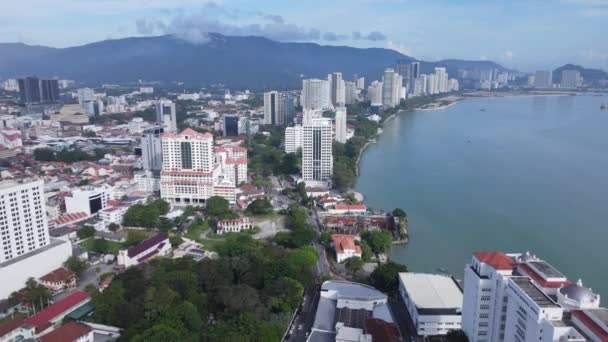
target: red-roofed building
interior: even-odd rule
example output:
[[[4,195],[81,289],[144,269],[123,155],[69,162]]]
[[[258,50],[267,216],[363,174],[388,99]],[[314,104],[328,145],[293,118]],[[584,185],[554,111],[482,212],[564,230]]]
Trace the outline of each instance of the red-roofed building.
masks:
[[[88,326],[84,324],[71,321],[66,324],[43,336],[39,338],[39,342],[93,342],[94,340],[93,330]]]
[[[66,226],[80,222],[86,220],[89,216],[84,212],[77,212],[75,213],[69,213],[61,216],[54,220],[54,228],[58,228]]]
[[[334,234],[331,236],[336,254],[337,262],[341,262],[349,258],[354,257],[362,257],[362,252],[361,247],[355,244],[355,236],[351,235],[339,234]]]
[[[478,262],[483,263],[497,270],[512,270],[515,265],[512,258],[503,253],[499,252],[477,252],[472,255],[476,258]]]
[[[572,322],[590,341],[597,342],[608,342],[608,309],[600,308],[601,309],[583,310],[577,310],[572,312]]]
[[[379,319],[371,318],[367,318],[364,323],[364,329],[365,333],[372,336],[372,341],[393,342],[397,342],[402,341],[397,326],[393,323],[389,323],[383,320]]]
[[[50,291],[57,292],[68,288],[72,288],[76,287],[76,275],[72,272],[62,267],[55,270],[39,278],[40,284],[44,286],[50,290]]]
[[[117,262],[119,267],[126,268],[137,265],[150,259],[159,256],[168,256],[171,252],[171,246],[167,234],[161,233],[147,239],[136,245],[124,250],[120,250],[118,254],[118,260]]]
[[[78,291],[71,294],[62,300],[55,303],[49,306],[36,314],[25,319],[16,319],[0,327],[0,341],[15,341],[38,337],[51,332],[62,322],[63,318],[75,310],[86,304],[90,301],[91,296],[84,292]],[[62,341],[73,341],[71,340],[63,339]]]

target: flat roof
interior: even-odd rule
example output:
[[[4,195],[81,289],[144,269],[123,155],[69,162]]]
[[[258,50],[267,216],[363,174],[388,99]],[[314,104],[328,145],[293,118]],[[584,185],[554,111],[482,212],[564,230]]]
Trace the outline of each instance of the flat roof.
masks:
[[[399,273],[400,280],[406,289],[410,297],[415,304],[417,308],[426,309],[462,309],[463,297],[462,292],[453,279],[447,276],[441,275],[417,273]]]
[[[596,309],[584,309],[583,312],[596,321],[601,323],[605,326],[608,327],[608,309],[604,308],[598,308]]]
[[[541,260],[537,261],[530,261],[527,263],[537,270],[546,278],[565,278],[565,276],[558,271],[552,266],[546,262]]]
[[[523,291],[540,307],[560,307],[555,302],[535,285],[529,277],[511,277],[510,280],[512,281]]]

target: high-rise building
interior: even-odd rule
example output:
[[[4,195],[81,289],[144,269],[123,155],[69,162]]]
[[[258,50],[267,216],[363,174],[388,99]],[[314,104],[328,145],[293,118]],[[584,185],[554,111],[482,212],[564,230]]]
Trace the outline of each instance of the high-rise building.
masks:
[[[355,82],[346,81],[345,84],[345,104],[350,105],[355,103],[356,102],[357,94],[357,87]]]
[[[177,132],[176,106],[174,102],[169,100],[159,100],[156,104],[156,117],[157,123],[162,124],[165,131],[172,132]]]
[[[141,140],[142,158],[142,162],[144,170],[149,171],[160,171],[162,167],[162,147],[161,138],[164,132],[163,128],[159,126],[160,127],[154,127],[144,130]]]
[[[332,138],[333,132],[331,119],[322,117],[312,118],[312,119],[303,126],[303,145],[302,168],[302,176],[304,181],[308,183],[323,182],[330,181],[333,173],[333,165]]]
[[[342,77],[342,73],[338,72],[334,72],[328,76],[328,82],[330,82],[330,94],[332,106],[335,108],[344,105],[345,101],[345,83]]]
[[[357,79],[356,82],[357,89],[361,90],[365,89],[365,78],[363,77],[361,77]]]
[[[403,59],[401,59],[397,61],[396,68],[395,72],[399,74],[402,78],[402,86],[408,86],[411,76],[411,64],[409,60]]]
[[[8,298],[14,292],[24,287],[26,281],[32,277],[36,279],[62,266],[65,261],[72,255],[72,247],[69,241],[58,240],[50,238],[44,195],[44,182],[39,180],[0,181],[0,299]]]
[[[444,93],[449,91],[448,88],[448,75],[445,67],[436,67],[435,70],[436,83],[437,93]]]
[[[580,86],[581,85],[581,81],[580,72],[576,70],[563,70],[561,74],[561,78],[560,87],[563,88],[576,88]]]
[[[462,315],[462,328],[471,342],[532,341],[548,342],[557,341],[586,341],[585,336],[593,341],[601,341],[596,334],[607,336],[608,326],[599,326],[587,317],[605,313],[605,309],[599,309],[600,297],[582,284],[580,280],[574,284],[550,264],[528,253],[520,254],[507,254],[499,252],[479,252],[473,254],[471,263],[465,267],[463,308]]]
[[[58,80],[54,79],[40,79],[40,83],[41,103],[55,103],[59,102],[60,98],[59,93],[59,84]]]
[[[264,93],[264,125],[283,126],[285,121],[285,117],[284,104],[283,94],[276,91],[273,91]]]
[[[295,115],[295,99],[293,96],[285,95],[283,97],[284,125],[287,126],[293,124]]]
[[[239,119],[238,115],[234,114],[225,114],[223,118],[223,130],[224,136],[238,136],[239,134]]]
[[[378,81],[373,81],[368,88],[367,93],[368,100],[371,102],[371,106],[376,107],[381,107],[383,102],[383,83]]]
[[[303,147],[303,127],[299,125],[288,127],[285,130],[285,153],[295,153]]]
[[[347,127],[347,109],[344,107],[337,107],[335,113],[335,141],[342,143],[346,143],[347,141],[346,135]]]
[[[301,103],[304,110],[326,110],[332,108],[330,97],[330,88],[328,80],[312,79],[304,79],[303,81],[302,96]]]
[[[230,145],[231,146],[220,146],[214,149],[215,159],[220,167],[222,176],[220,176],[222,181],[236,187],[247,181],[247,149],[243,147]]]
[[[399,104],[402,85],[401,76],[392,69],[388,68],[390,69],[386,69],[384,73],[382,93],[382,105],[387,108],[394,108]]]
[[[26,77],[22,79],[18,79],[19,90],[21,103],[26,104],[41,103],[40,80],[36,77]]]
[[[430,95],[433,95],[438,94],[438,85],[437,78],[435,74],[431,74],[427,75],[427,84],[426,93]]]
[[[534,87],[537,88],[552,88],[552,72],[548,70],[539,70],[535,72],[534,83]]]
[[[0,246],[0,263],[16,258],[27,253],[43,247],[50,243],[44,196],[44,183],[41,179],[36,181],[19,183],[11,181],[6,181],[0,182],[0,231],[2,244]]]
[[[173,204],[180,205],[199,205],[205,203],[206,199],[213,196],[213,185],[214,181],[213,172],[214,157],[213,144],[213,135],[209,133],[199,133],[189,128],[180,133],[165,132],[162,137],[162,149],[161,194],[162,198]]]

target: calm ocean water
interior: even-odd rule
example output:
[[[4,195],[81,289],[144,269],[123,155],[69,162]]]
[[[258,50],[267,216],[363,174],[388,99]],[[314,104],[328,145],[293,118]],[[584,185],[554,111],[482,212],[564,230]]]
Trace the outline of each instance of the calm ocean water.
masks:
[[[474,250],[499,250],[513,252],[529,251],[548,261],[573,281],[582,278],[584,283],[608,298],[608,111],[599,110],[601,102],[608,102],[608,97],[586,96],[561,96],[556,97],[524,97],[467,99],[445,110],[403,113],[387,124],[378,143],[367,148],[361,161],[361,172],[356,189],[366,195],[366,204],[373,208],[389,210],[400,206],[408,212],[410,227],[410,244],[393,248],[393,259],[406,265],[413,271],[433,272],[442,267],[459,277]]]

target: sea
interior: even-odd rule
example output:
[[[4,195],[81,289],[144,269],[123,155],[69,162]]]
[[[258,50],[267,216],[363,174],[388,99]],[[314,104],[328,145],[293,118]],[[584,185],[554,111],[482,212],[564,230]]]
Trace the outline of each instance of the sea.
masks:
[[[377,142],[366,149],[362,156],[356,190],[364,195],[368,207],[389,211],[396,207],[403,208],[408,214],[410,242],[405,245],[394,246],[391,253],[394,261],[407,265],[411,272],[448,272],[461,279],[466,265],[475,251],[529,252],[547,261],[572,281],[580,280],[596,292],[608,298],[608,110],[600,110],[601,103],[608,103],[608,96],[594,95],[572,96],[522,96],[479,98],[468,98],[443,110],[402,112],[386,124]]]

